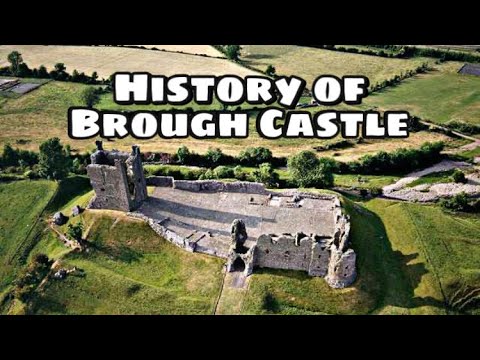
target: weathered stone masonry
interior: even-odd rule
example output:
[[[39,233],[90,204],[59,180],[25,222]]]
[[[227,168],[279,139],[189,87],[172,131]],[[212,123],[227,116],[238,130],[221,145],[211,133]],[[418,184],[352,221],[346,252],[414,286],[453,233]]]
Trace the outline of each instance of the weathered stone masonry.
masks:
[[[104,151],[101,142],[97,142],[97,151],[91,156],[92,164],[87,167],[87,172],[96,195],[89,207],[93,209],[108,209],[129,212],[139,207],[148,197],[146,182],[144,175],[140,151],[138,147],[134,146],[131,154],[115,151]]]
[[[356,254],[350,247],[350,222],[348,216],[344,215],[338,197],[331,195],[315,195],[294,191],[275,193],[267,191],[262,184],[241,182],[233,183],[225,183],[214,181],[178,181],[168,177],[156,177],[145,179],[139,148],[134,146],[131,154],[114,151],[104,151],[101,143],[98,143],[98,150],[92,157],[92,165],[87,168],[96,196],[89,207],[93,209],[109,209],[127,212],[130,216],[144,221],[160,236],[186,251],[203,253],[226,259],[228,271],[241,271],[247,276],[251,275],[255,268],[266,268],[305,271],[311,276],[324,277],[332,288],[344,288],[352,285],[356,278]],[[231,232],[232,236],[230,250],[227,243],[231,240],[190,224],[181,223],[175,218],[171,218],[169,213],[163,216],[146,216],[142,204],[155,204],[148,201],[147,184],[158,188],[168,188],[163,191],[164,196],[176,198],[177,193],[170,193],[169,190],[183,192],[184,201],[190,202],[189,192],[204,196],[215,194],[223,198],[227,194],[244,194],[234,196],[232,209],[246,204],[238,202],[238,199],[251,199],[246,215],[255,210],[267,214],[274,214],[277,209],[299,217],[299,222],[294,221],[277,234],[263,234],[263,227],[252,228],[255,238],[249,238],[247,234],[249,230],[241,217],[234,221]],[[268,231],[275,231],[282,222],[268,224]],[[202,215],[212,212],[212,208],[203,210],[203,205],[198,205]],[[192,228],[192,232],[185,232],[180,235],[174,228],[180,229]],[[220,232],[230,232],[229,224],[220,226]],[[322,233],[318,234],[297,232],[303,229]],[[310,222],[302,223],[305,217],[300,214],[308,214]],[[319,203],[323,209],[317,215]],[[297,214],[297,208],[304,212]]]

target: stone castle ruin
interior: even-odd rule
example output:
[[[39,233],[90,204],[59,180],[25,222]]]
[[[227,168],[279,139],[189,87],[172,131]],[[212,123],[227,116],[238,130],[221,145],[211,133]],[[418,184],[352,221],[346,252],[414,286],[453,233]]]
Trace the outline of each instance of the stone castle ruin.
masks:
[[[143,166],[139,147],[134,146],[131,154],[117,151],[105,151],[101,142],[97,142],[97,151],[91,156],[91,165],[87,167],[87,172],[96,195],[89,207],[95,209],[108,209],[129,212],[138,208],[148,197],[146,182],[144,175]]]
[[[139,147],[133,147],[132,154],[103,150],[102,143],[97,143],[98,149],[92,157],[92,164],[87,169],[96,195],[89,208],[118,210],[128,212],[129,216],[145,221],[157,234],[186,251],[206,254],[226,259],[227,272],[238,272],[250,277],[255,268],[263,268],[305,271],[311,276],[324,277],[332,288],[344,288],[353,284],[356,279],[356,254],[350,247],[350,222],[348,216],[344,215],[338,196],[305,194],[295,191],[275,193],[267,191],[262,184],[241,182],[225,183],[214,181],[177,181],[169,177],[156,177],[145,179]],[[154,188],[152,195],[148,198],[147,183]]]

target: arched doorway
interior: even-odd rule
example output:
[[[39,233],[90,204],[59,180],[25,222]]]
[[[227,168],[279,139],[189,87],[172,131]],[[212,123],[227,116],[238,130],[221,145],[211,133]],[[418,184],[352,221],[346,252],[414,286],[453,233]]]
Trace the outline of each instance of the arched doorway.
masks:
[[[235,261],[233,265],[233,271],[236,272],[244,272],[246,268],[246,265],[244,261],[239,256]]]

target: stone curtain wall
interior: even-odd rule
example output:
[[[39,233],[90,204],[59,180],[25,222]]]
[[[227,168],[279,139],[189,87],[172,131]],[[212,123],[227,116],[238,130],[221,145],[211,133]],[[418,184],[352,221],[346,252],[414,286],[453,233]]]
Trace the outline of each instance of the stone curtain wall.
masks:
[[[157,221],[146,216],[140,213],[128,213],[128,216],[135,219],[141,220],[147,223],[152,229],[158,235],[166,240],[170,242],[178,247],[188,251],[189,252],[196,252],[196,244],[180,236],[166,227],[162,225],[162,222]]]
[[[242,182],[226,183],[215,181],[178,181],[174,180],[174,187],[175,189],[193,192],[219,192],[240,193],[244,193],[262,195],[268,195],[269,193],[265,188],[263,184],[247,182]]]
[[[335,208],[332,215],[335,219],[335,232],[333,238],[319,238],[315,236],[307,236],[302,234],[262,235],[257,242],[255,256],[255,267],[306,271],[311,276],[325,277],[330,286],[334,288],[344,288],[353,284],[356,279],[356,254],[350,247],[350,222],[348,217],[343,214],[339,199],[335,197]]]
[[[312,254],[313,240],[307,236],[297,243],[295,237],[290,235],[283,235],[277,238],[269,235],[262,235],[257,242],[256,256],[255,265],[261,268],[284,269],[289,270],[308,271],[312,258]]]

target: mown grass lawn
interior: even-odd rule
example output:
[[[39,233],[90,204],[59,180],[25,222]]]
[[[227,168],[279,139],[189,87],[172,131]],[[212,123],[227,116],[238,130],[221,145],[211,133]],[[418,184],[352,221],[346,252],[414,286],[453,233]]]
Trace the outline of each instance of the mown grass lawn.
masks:
[[[412,188],[421,185],[430,185],[442,183],[449,183],[454,182],[452,176],[454,172],[453,170],[451,171],[439,172],[427,175],[418,179],[411,183],[406,186]]]

